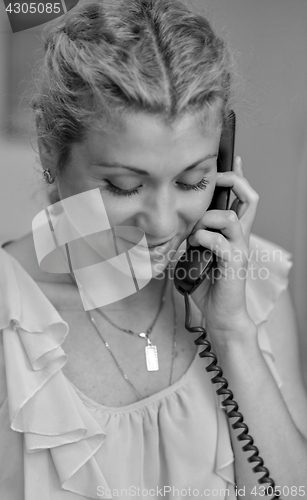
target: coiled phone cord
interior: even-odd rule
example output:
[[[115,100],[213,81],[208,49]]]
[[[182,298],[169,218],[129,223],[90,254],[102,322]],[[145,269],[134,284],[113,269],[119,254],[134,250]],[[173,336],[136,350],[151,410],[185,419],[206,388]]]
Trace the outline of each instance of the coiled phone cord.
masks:
[[[244,422],[243,416],[238,410],[238,404],[233,399],[233,393],[228,387],[228,382],[223,376],[223,371],[217,364],[217,357],[212,351],[210,341],[206,338],[207,334],[206,329],[201,326],[191,326],[191,310],[189,300],[189,294],[186,290],[183,294],[185,301],[185,328],[190,332],[195,333],[200,332],[202,335],[193,342],[197,345],[202,345],[206,348],[198,354],[202,358],[208,358],[212,360],[211,364],[206,367],[206,372],[218,372],[210,381],[214,384],[220,383],[223,385],[216,391],[218,395],[228,395],[222,402],[222,404],[226,411],[228,418],[237,417],[237,421],[231,425],[233,429],[243,429],[241,433],[236,436],[239,441],[247,440],[249,442],[242,447],[243,451],[253,451],[254,453],[247,459],[249,463],[257,462],[257,465],[252,469],[255,473],[264,471],[264,475],[257,480],[261,484],[269,484],[265,491],[265,495],[272,494],[275,488],[275,482],[269,476],[269,471],[264,465],[263,459],[259,455],[259,450],[254,444],[253,438],[248,434],[249,430],[247,425]],[[281,495],[277,494],[271,500],[279,499]],[[226,407],[231,406],[234,408],[228,412]],[[271,488],[271,493],[267,492]]]

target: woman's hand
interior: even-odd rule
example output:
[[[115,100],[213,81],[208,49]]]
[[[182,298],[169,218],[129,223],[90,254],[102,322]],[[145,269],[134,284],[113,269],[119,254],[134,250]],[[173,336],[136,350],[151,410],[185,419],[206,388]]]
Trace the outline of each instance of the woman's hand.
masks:
[[[209,275],[192,295],[193,300],[203,313],[206,321],[206,327],[213,335],[216,340],[224,341],[236,337],[240,339],[246,331],[255,331],[255,326],[247,312],[245,290],[248,261],[248,253],[250,232],[255,218],[259,197],[257,193],[243,176],[241,157],[235,157],[233,171],[218,174],[216,186],[230,187],[237,198],[232,205],[230,210],[213,210],[207,211],[194,228],[188,242],[192,246],[202,246],[211,250],[217,256],[217,267],[211,270]],[[209,231],[216,228],[221,233]]]

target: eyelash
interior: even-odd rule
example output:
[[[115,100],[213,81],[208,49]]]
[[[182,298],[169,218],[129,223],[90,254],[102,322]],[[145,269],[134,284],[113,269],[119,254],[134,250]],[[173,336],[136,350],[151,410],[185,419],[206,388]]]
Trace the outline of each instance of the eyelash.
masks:
[[[116,196],[123,196],[130,197],[135,194],[139,194],[139,190],[137,188],[132,190],[123,190],[113,185],[109,180],[105,179],[104,180],[108,184],[103,188]],[[205,190],[209,182],[204,176],[197,184],[192,185],[188,184],[180,183],[180,185],[185,187],[181,187],[182,190],[194,190],[196,191],[201,190]]]

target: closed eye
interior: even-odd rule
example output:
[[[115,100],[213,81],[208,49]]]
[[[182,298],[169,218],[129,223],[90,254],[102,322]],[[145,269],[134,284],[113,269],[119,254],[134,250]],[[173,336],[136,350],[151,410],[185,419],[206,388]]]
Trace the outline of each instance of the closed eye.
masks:
[[[116,196],[127,196],[129,197],[136,194],[139,194],[141,186],[130,190],[125,190],[118,187],[113,184],[108,180],[104,179],[107,184],[103,189],[111,193]],[[196,191],[201,190],[205,190],[209,182],[204,176],[198,183],[194,184],[179,183],[179,182],[175,183],[181,188],[179,189],[187,191],[192,190]]]

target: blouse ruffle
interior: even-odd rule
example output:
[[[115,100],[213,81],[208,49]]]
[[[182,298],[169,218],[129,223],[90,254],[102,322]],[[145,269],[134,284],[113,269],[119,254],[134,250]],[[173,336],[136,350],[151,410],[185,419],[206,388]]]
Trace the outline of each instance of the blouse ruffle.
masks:
[[[156,428],[159,417],[166,419],[181,406],[183,415],[193,403],[188,397],[192,388],[185,384],[202,361],[198,356],[182,378],[164,391],[136,403],[131,413],[119,408],[104,411],[102,405],[94,404],[64,376],[62,369],[68,358],[61,346],[69,331],[68,325],[17,260],[0,247],[0,328],[3,332],[3,356],[0,348],[0,374],[6,382],[0,386],[0,437],[2,461],[4,468],[0,476],[1,499],[28,500],[65,500],[113,498],[106,493],[98,496],[97,490],[106,492],[110,489],[105,478],[109,467],[107,451],[112,439],[106,440],[107,435],[112,437],[121,445],[123,456],[130,457],[134,441],[140,442],[138,422],[151,405],[156,405]],[[274,365],[274,356],[265,327],[265,323],[277,300],[288,284],[288,274],[292,265],[290,253],[279,247],[255,235],[251,235],[250,246],[249,272],[247,278],[247,305],[249,314],[259,329],[258,337],[260,349],[279,387],[283,384]],[[215,465],[215,474],[229,485],[235,484],[233,463],[234,459],[225,411],[219,402],[215,391],[210,389],[215,399],[215,423],[217,430]],[[151,451],[139,446],[145,463]],[[142,446],[152,446],[153,440],[144,438]],[[260,260],[259,255],[267,255],[267,261]],[[13,497],[10,489],[13,481],[15,489]],[[205,375],[208,385],[212,387],[209,378]],[[124,426],[124,418],[131,423]],[[232,486],[232,495],[228,499],[235,499]],[[136,420],[131,422],[132,413]],[[146,469],[151,470],[148,463]]]

